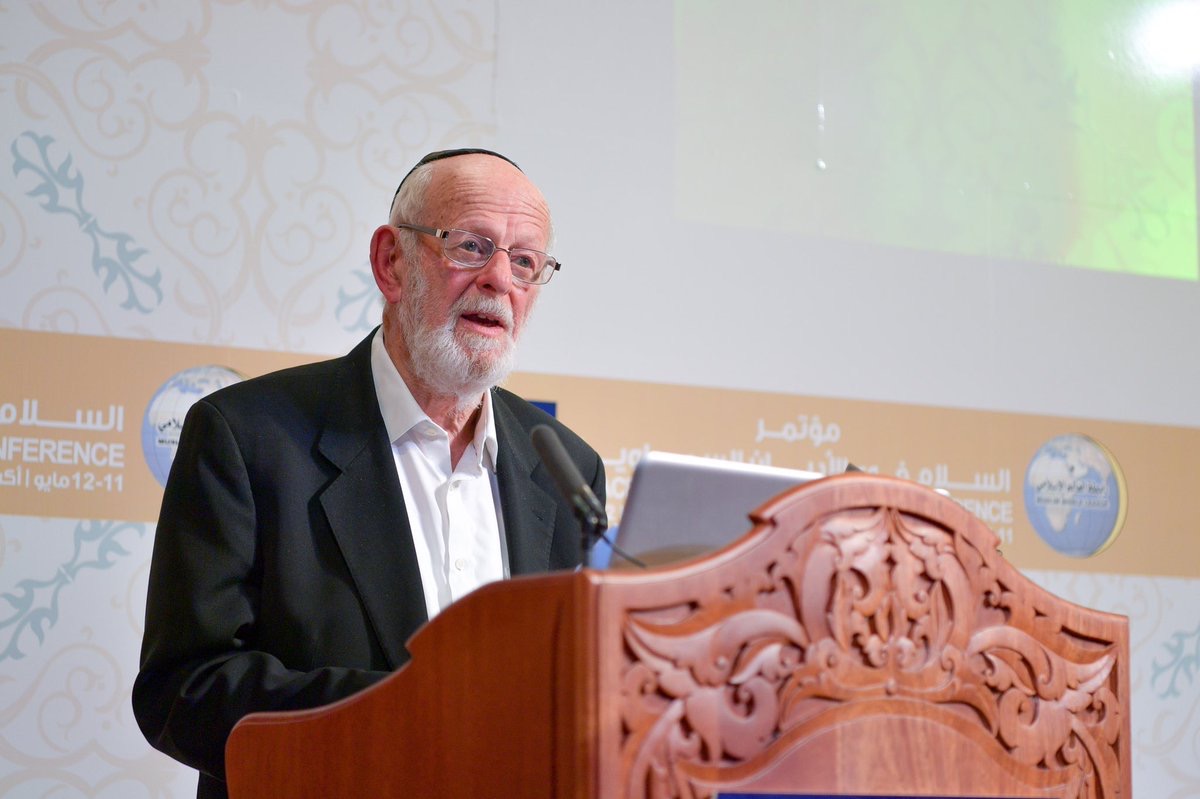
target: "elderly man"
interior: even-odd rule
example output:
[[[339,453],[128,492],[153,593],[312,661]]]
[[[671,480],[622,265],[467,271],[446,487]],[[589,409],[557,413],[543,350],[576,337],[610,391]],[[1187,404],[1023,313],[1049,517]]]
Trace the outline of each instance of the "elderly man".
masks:
[[[407,660],[406,640],[444,606],[486,582],[517,574],[573,567],[581,557],[578,525],[528,441],[532,427],[552,424],[579,470],[603,502],[604,477],[601,459],[581,439],[546,414],[496,385],[512,368],[514,348],[541,288],[560,266],[546,251],[551,237],[551,218],[541,193],[510,160],[485,150],[455,150],[429,154],[404,178],[394,200],[389,223],[375,230],[369,251],[375,279],[385,301],[382,326],[343,358],[277,372],[224,389],[196,403],[188,414],[164,497],[151,568],[141,668],[133,690],[133,710],[152,745],[200,771],[199,797],[225,796],[223,747],[234,723],[252,711],[309,708],[342,698],[378,681]]]

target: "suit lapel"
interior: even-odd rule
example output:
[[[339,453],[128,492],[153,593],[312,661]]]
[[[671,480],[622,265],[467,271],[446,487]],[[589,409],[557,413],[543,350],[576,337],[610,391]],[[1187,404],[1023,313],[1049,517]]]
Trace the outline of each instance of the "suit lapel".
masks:
[[[320,494],[320,502],[390,667],[396,669],[408,659],[405,641],[427,619],[424,596],[407,514],[391,450],[376,398],[370,364],[371,335],[345,357],[340,378],[332,390],[340,394],[340,401],[332,402],[318,445],[319,451],[343,472]]]
[[[428,619],[410,525],[372,379],[370,361],[371,334],[345,357],[335,390],[341,397],[331,404],[318,445],[320,452],[342,471],[319,496],[321,504],[390,667],[397,668],[409,659],[405,641]],[[502,391],[492,393],[497,433],[497,476],[511,572],[515,575],[548,570],[558,507],[554,485],[528,439],[528,433],[507,405]]]
[[[548,570],[557,510],[554,487],[529,439],[527,430],[521,425],[508,407],[502,392],[492,391],[493,409],[497,431],[497,480],[501,500],[510,568],[512,575]]]

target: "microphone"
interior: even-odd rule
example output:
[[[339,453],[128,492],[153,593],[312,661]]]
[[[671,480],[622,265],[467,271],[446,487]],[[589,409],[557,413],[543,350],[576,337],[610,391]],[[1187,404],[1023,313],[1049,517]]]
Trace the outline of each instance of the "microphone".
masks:
[[[559,491],[572,508],[583,532],[583,550],[585,557],[593,542],[604,534],[608,526],[606,511],[567,453],[559,438],[552,428],[540,423],[531,430],[531,442],[550,473]]]

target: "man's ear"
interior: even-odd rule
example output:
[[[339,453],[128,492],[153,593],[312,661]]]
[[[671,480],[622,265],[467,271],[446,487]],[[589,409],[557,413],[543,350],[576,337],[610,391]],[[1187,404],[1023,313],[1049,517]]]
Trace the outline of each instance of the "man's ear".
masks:
[[[382,225],[373,232],[370,248],[370,260],[374,279],[386,302],[395,303],[400,300],[402,293],[402,286],[399,274],[404,261],[398,229],[388,225]]]

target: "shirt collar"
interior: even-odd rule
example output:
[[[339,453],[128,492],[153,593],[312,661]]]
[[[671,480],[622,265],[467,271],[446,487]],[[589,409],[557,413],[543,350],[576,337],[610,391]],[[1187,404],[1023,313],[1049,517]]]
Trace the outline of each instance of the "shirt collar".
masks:
[[[376,330],[371,347],[371,360],[372,374],[379,406],[389,441],[395,442],[424,421],[435,424],[420,407],[384,347],[384,335],[382,326]],[[482,463],[495,470],[498,458],[498,449],[491,390],[484,393],[480,416],[474,432],[473,443]]]

